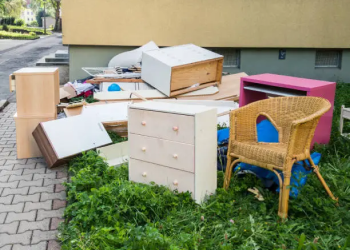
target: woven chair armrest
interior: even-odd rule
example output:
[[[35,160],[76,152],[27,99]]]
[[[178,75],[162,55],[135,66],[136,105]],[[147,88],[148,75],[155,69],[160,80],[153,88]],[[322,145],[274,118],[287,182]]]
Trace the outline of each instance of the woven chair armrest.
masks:
[[[320,110],[313,114],[303,118],[292,121],[292,126],[296,126],[301,124],[304,123],[320,118],[323,114],[327,112],[330,109],[323,109],[321,110]]]

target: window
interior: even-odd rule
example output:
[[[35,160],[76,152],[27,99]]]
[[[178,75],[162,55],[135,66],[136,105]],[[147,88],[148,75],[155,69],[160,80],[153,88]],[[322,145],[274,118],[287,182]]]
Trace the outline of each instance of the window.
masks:
[[[340,68],[341,66],[341,51],[337,50],[317,50],[316,53],[315,67],[318,68]]]
[[[210,50],[214,52],[224,56],[224,60],[223,67],[234,67],[239,68],[240,66],[240,50],[233,48],[207,48]]]

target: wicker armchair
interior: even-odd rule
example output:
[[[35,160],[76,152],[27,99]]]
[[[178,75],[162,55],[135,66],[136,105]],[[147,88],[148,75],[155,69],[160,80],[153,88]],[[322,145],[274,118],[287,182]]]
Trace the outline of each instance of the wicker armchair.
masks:
[[[329,101],[322,98],[314,97],[278,97],[255,102],[231,112],[230,115],[230,136],[227,159],[227,166],[225,174],[224,186],[225,190],[229,187],[233,166],[240,162],[251,164],[274,172],[278,176],[280,187],[279,208],[278,215],[282,218],[286,218],[288,215],[289,189],[292,167],[295,162],[309,160],[311,166],[325,189],[331,198],[336,200],[320,173],[318,166],[315,165],[310,156],[310,147],[316,127],[321,116],[327,112],[331,107]],[[265,116],[275,127],[279,134],[279,143],[261,143],[257,142],[257,131],[256,124],[259,116]],[[277,170],[282,171],[284,180],[282,182],[282,177]]]

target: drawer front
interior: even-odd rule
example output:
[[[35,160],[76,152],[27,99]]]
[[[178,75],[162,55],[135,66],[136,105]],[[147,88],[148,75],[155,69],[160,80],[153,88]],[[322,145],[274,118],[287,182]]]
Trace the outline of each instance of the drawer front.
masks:
[[[131,158],[129,164],[129,180],[135,182],[149,184],[150,182],[154,182],[159,185],[163,185],[166,186],[172,190],[176,190],[176,189],[180,192],[184,192],[188,191],[192,193],[192,197],[194,197],[194,174],[158,165],[137,160]]]
[[[130,133],[128,138],[130,147],[129,152],[129,156],[132,158],[165,166],[185,171],[194,172],[194,147],[193,145],[176,142],[152,137],[142,136]]]
[[[145,110],[129,109],[128,120],[128,128],[130,133],[138,134],[153,137],[174,141],[190,144],[194,145],[194,117],[192,116],[179,115],[175,114],[149,111]]]

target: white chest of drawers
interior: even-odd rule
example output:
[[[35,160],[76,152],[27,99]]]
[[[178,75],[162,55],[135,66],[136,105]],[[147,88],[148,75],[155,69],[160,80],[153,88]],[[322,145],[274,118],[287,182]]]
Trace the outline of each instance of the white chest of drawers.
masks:
[[[129,150],[130,161],[129,164],[129,180],[148,184],[153,181],[157,184],[167,186],[173,190],[177,189],[180,192],[190,191],[193,197],[197,203],[201,203],[206,196],[215,192],[217,185],[216,151],[217,139],[217,113],[216,109],[202,106],[149,101],[130,105],[128,112]]]

